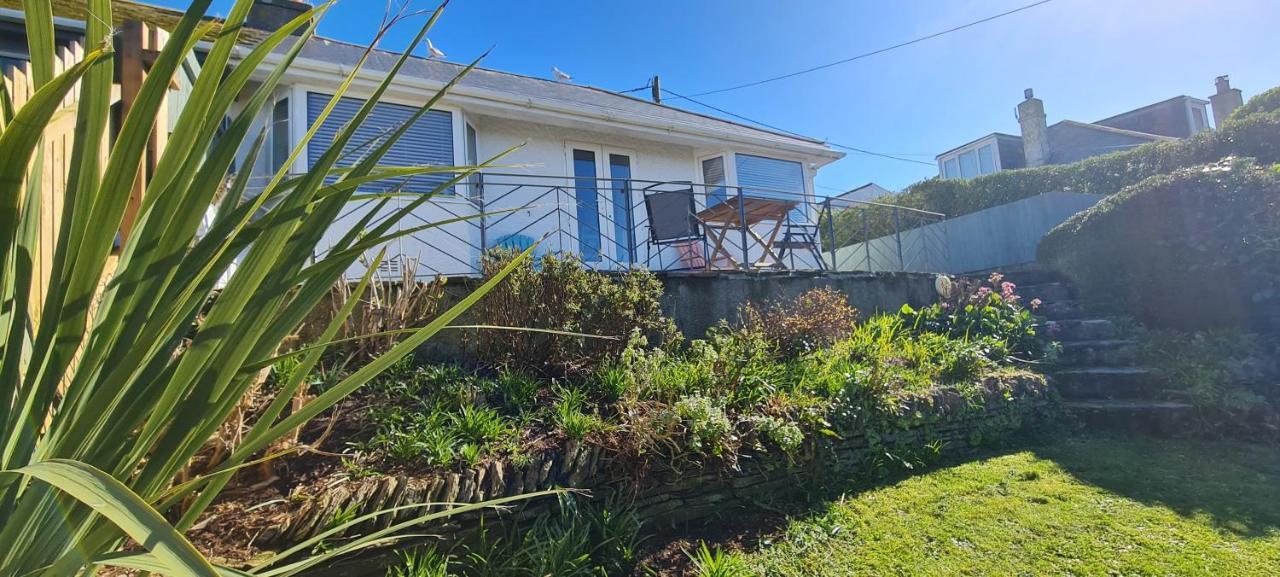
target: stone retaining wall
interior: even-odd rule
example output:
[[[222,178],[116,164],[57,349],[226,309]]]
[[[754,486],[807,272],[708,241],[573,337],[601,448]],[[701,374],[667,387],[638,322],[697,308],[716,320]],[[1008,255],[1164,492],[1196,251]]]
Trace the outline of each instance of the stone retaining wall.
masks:
[[[652,525],[685,522],[724,512],[726,508],[750,506],[762,497],[775,498],[798,490],[817,473],[851,473],[865,468],[875,455],[889,447],[919,449],[931,441],[941,441],[945,451],[965,450],[981,437],[1006,434],[1021,426],[1023,416],[1049,404],[1049,394],[1042,377],[1028,375],[1015,378],[1010,399],[990,388],[985,411],[964,410],[956,395],[945,392],[907,405],[907,414],[919,413],[923,424],[878,436],[875,450],[865,435],[811,444],[809,453],[792,459],[765,453],[744,454],[735,469],[713,464],[682,470],[653,470],[640,479],[610,462],[614,454],[600,445],[568,441],[560,449],[543,452],[524,467],[495,461],[471,469],[424,478],[393,476],[341,481],[290,511],[281,526],[260,536],[260,543],[279,545],[298,542],[328,529],[333,519],[341,514],[354,516],[393,507],[424,503],[474,503],[558,487],[589,489],[593,498],[621,497]],[[443,522],[414,529],[448,538],[475,525],[479,511],[455,515]],[[365,532],[446,508],[437,504],[388,514],[358,529]],[[517,521],[545,513],[556,501],[548,498],[524,502],[514,511],[502,515],[507,519]]]

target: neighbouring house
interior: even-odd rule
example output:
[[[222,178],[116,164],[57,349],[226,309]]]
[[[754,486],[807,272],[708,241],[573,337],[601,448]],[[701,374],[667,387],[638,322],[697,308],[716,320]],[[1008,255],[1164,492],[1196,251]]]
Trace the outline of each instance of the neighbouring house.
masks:
[[[1031,88],[1024,92],[1025,99],[1017,106],[1017,117],[1020,127],[1020,135],[996,132],[941,153],[936,158],[940,175],[944,178],[971,178],[1003,170],[1057,164],[1066,164],[1152,142],[1185,138],[1199,132],[1212,129],[1206,107],[1211,105],[1215,125],[1220,123],[1243,102],[1240,90],[1231,88],[1227,75],[1216,78],[1216,93],[1207,100],[1186,96],[1178,96],[1090,123],[1064,120],[1048,125],[1043,101],[1035,97]]]
[[[887,189],[873,182],[871,182],[830,197],[835,201],[858,202],[865,202],[897,193]]]
[[[754,127],[593,87],[487,69],[476,69],[409,130],[384,159],[381,165],[474,165],[517,146],[492,169],[455,185],[415,210],[401,225],[404,229],[447,219],[470,218],[403,237],[389,246],[383,272],[398,276],[399,267],[415,266],[418,275],[476,275],[483,250],[499,246],[523,248],[538,241],[538,251],[574,253],[595,268],[613,270],[640,265],[658,270],[704,267],[717,264],[746,269],[783,249],[779,240],[808,239],[808,250],[792,251],[789,268],[822,268],[814,230],[819,217],[812,179],[820,168],[844,156],[821,141]],[[254,166],[237,166],[262,183],[279,169],[300,173],[309,170],[330,141],[356,112],[394,62],[395,53],[376,51],[301,156],[289,167],[284,163],[366,48],[335,39],[311,37],[283,78],[273,101],[256,122],[268,135],[264,152]],[[465,66],[441,60],[413,57],[365,122],[357,128],[353,142],[369,147],[410,116]],[[772,201],[781,228],[759,222],[711,239],[705,223],[677,215],[680,210],[697,214],[739,198]],[[16,63],[26,57],[20,0],[0,0],[0,62]],[[307,3],[285,0],[257,0],[248,21],[249,42],[309,8]],[[170,27],[180,12],[124,0],[111,3],[118,16]],[[432,175],[363,187],[369,192],[427,193],[451,178],[447,175]],[[59,38],[70,41],[83,31],[84,7],[58,1],[54,6]],[[326,238],[333,241],[346,233],[372,201],[363,201],[341,216]],[[283,47],[256,72],[263,79],[283,56]],[[672,200],[688,199],[687,208],[672,211]],[[387,211],[410,201],[399,197]],[[734,217],[731,211],[720,211],[719,219]]]

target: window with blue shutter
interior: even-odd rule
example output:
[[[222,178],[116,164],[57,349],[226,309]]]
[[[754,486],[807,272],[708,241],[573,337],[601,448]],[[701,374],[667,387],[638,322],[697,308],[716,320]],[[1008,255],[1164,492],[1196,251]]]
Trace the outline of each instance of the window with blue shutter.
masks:
[[[782,160],[745,154],[735,154],[737,182],[744,195],[760,198],[774,198],[795,201],[802,203],[791,213],[791,220],[798,222],[808,222],[804,202],[806,198],[803,168],[800,162]]]
[[[421,117],[396,142],[378,164],[385,166],[420,166],[429,165],[454,166],[453,114],[447,111],[431,110]],[[382,102],[377,104],[349,141],[337,166],[342,167],[352,166],[368,153],[374,150],[417,111],[415,107]],[[357,114],[366,101],[356,98],[342,98],[319,128],[308,146],[308,167],[314,166],[341,129]],[[453,175],[445,173],[424,175],[370,183],[361,187],[362,191],[377,192],[403,191],[427,193],[451,179]],[[313,124],[330,100],[331,96],[317,93],[307,93],[307,117],[309,124]],[[453,193],[452,188],[443,192]]]

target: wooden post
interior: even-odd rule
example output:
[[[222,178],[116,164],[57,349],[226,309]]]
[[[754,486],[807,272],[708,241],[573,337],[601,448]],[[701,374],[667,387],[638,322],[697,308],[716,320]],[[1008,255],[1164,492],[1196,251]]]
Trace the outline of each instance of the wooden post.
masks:
[[[116,55],[118,68],[117,81],[120,86],[120,113],[121,123],[127,117],[139,94],[146,75],[143,54],[147,32],[146,25],[138,21],[125,21],[122,26],[117,41]],[[145,165],[139,167],[138,173],[135,177],[119,232],[121,243],[125,242],[133,225],[136,221],[144,190],[146,169]]]

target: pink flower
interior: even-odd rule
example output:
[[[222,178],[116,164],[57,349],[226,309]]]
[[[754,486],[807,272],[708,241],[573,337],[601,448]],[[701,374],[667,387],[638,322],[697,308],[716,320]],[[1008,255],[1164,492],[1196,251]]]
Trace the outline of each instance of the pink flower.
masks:
[[[1014,283],[1008,282],[1006,281],[1001,284],[1001,295],[1004,300],[1011,302],[1017,301],[1020,297],[1015,294],[1016,286]]]
[[[1028,303],[1033,311],[1038,309],[1043,303],[1040,298],[1034,298]]]
[[[988,278],[989,282],[992,286],[996,286],[1003,280],[1004,276],[999,272],[995,272]]]

